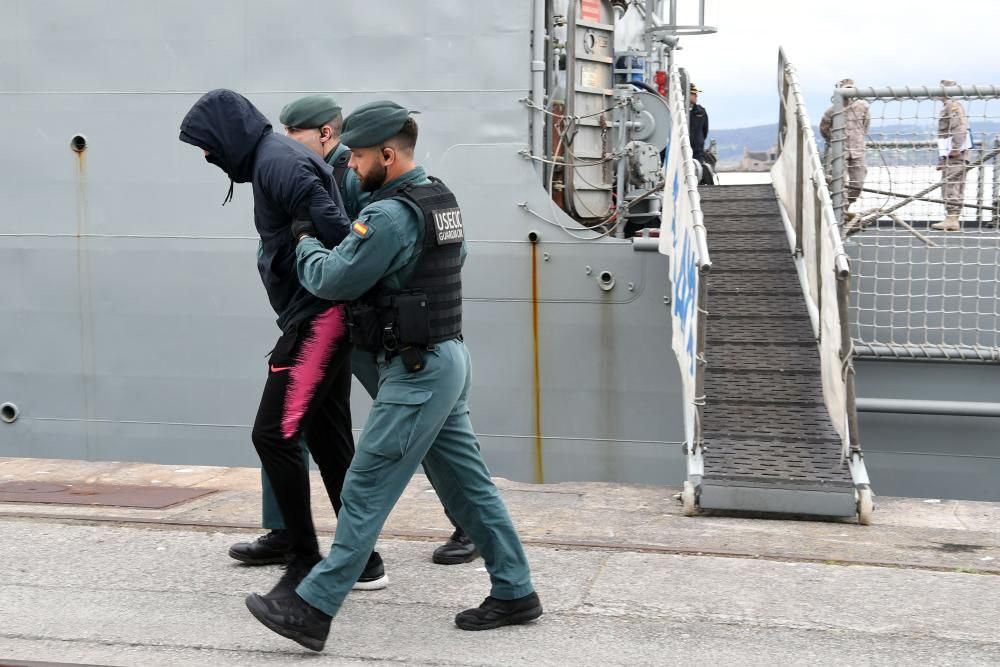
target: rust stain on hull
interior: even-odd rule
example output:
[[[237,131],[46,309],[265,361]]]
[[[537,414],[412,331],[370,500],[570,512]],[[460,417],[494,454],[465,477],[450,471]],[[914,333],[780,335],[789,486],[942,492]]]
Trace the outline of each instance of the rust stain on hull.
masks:
[[[533,365],[534,417],[535,442],[534,447],[534,477],[536,483],[544,483],[544,469],[542,431],[540,365],[539,315],[538,304],[538,282],[537,243],[531,242],[531,259],[532,319]]]

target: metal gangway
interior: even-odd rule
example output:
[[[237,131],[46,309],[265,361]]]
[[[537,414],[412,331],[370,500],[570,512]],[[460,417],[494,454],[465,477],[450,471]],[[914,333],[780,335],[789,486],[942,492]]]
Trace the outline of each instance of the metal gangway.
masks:
[[[664,207],[665,251],[671,254],[675,305],[675,335],[674,346],[683,372],[690,370],[690,404],[685,414],[691,422],[685,446],[688,474],[681,497],[687,516],[703,509],[852,517],[867,525],[872,519],[873,499],[858,436],[851,344],[847,322],[850,270],[819,155],[794,68],[787,61],[783,52],[779,53],[780,154],[772,173],[774,185],[716,186],[699,191],[687,136],[687,115],[678,72],[671,72],[671,105],[681,150],[672,152],[665,165],[668,191],[675,170],[674,201]],[[681,231],[686,224],[697,243],[684,244]]]

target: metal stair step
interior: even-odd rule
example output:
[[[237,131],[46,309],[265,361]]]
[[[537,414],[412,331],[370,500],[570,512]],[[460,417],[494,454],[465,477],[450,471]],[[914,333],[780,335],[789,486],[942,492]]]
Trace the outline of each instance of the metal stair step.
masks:
[[[779,345],[748,343],[725,343],[713,345],[705,350],[708,367],[730,370],[796,373],[820,374],[820,363],[819,354],[815,344],[799,345]]]
[[[783,250],[713,250],[710,241],[709,250],[712,262],[712,270],[743,271],[747,270],[762,271],[780,271],[795,272],[795,265],[790,253],[787,249]]]
[[[735,293],[761,291],[774,293],[785,292],[801,295],[802,291],[797,275],[790,272],[762,271],[716,271],[714,267],[703,279],[707,281],[711,304],[711,294],[718,292],[728,292]]]
[[[708,318],[706,341],[709,346],[719,343],[739,343],[806,344],[815,342],[809,317],[768,317],[715,315],[713,310]]]
[[[699,195],[702,201],[728,200],[732,199],[763,198],[775,199],[775,195],[772,184],[751,184],[747,185],[728,185],[699,188]]]
[[[704,390],[707,402],[719,404],[744,401],[761,402],[785,402],[793,404],[822,405],[823,401],[822,387],[818,376],[812,375],[769,373],[756,371],[742,372],[734,372],[709,366],[706,368]]]
[[[745,316],[770,317],[808,317],[808,312],[801,294],[758,292],[727,292],[713,291],[708,294],[707,309],[711,313],[717,313],[720,317]]]
[[[706,434],[740,434],[757,438],[818,439],[837,439],[837,434],[822,402],[818,404],[807,404],[780,402],[759,404],[755,402],[734,400],[727,402],[721,402],[706,395],[706,403],[703,409],[703,426]]]
[[[787,237],[781,230],[777,232],[751,233],[730,232],[710,235],[709,248],[710,253],[715,251],[740,250],[750,251],[761,250],[772,250],[790,252]]]
[[[795,441],[747,437],[714,436],[706,434],[705,451],[705,478],[770,482],[795,481],[828,484],[846,487],[853,487],[849,469],[845,462],[841,461],[839,442],[827,440]]]
[[[772,214],[765,214],[761,215],[730,215],[706,217],[705,223],[708,234],[709,245],[713,243],[718,236],[729,233],[779,233],[787,237],[783,226],[778,218]]]
[[[702,199],[702,211],[705,217],[711,216],[715,217],[731,215],[748,215],[752,214],[761,215],[765,214],[774,216],[775,220],[780,220],[780,213],[776,199],[773,195],[769,198],[758,198],[715,200],[708,200]]]

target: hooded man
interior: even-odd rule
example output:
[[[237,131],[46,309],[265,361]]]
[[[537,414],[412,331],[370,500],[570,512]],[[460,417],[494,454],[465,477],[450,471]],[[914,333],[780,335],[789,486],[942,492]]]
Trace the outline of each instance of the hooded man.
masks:
[[[293,220],[310,220],[323,247],[334,248],[346,237],[348,227],[341,196],[327,163],[292,139],[274,134],[270,123],[246,98],[230,90],[217,89],[203,95],[182,120],[179,140],[203,149],[206,160],[222,169],[232,181],[224,204],[233,197],[233,183],[253,183],[255,225],[260,237],[257,266],[281,333],[271,353],[268,373],[252,432],[252,441],[270,481],[287,530],[290,556],[285,574],[269,596],[294,588],[321,557],[311,515],[307,468],[300,454],[299,438],[304,435],[311,453],[318,466],[334,510],[339,513],[343,481],[354,452],[349,406],[351,345],[348,340],[344,305],[315,297],[300,285],[295,268],[295,240],[290,232]],[[360,588],[382,588],[387,583],[379,553],[373,551],[355,585]]]

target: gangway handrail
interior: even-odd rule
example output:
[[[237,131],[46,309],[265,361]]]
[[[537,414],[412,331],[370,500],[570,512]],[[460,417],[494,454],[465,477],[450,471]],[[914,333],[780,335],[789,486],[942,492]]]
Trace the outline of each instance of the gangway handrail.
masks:
[[[705,358],[707,331],[707,282],[703,277],[712,269],[698,186],[698,172],[690,143],[688,124],[688,109],[682,85],[684,74],[676,64],[669,67],[668,99],[671,121],[671,136],[664,165],[665,194],[661,223],[660,250],[671,257],[673,347],[679,363],[684,387],[685,452],[687,460],[688,478],[698,480],[703,473],[703,422]]]
[[[781,205],[789,220],[795,255],[804,286],[804,296],[818,315],[816,334],[820,349],[825,401],[832,420],[841,438],[843,457],[849,457],[856,484],[867,484],[860,449],[854,376],[852,340],[849,329],[848,308],[850,288],[850,262],[844,247],[816,141],[796,71],[781,48],[778,60],[778,86],[781,102],[780,109],[778,159],[771,173]],[[792,191],[785,185],[789,165],[795,169]],[[785,152],[789,144],[795,145],[794,158]],[[835,307],[831,307],[829,296],[834,296]]]

